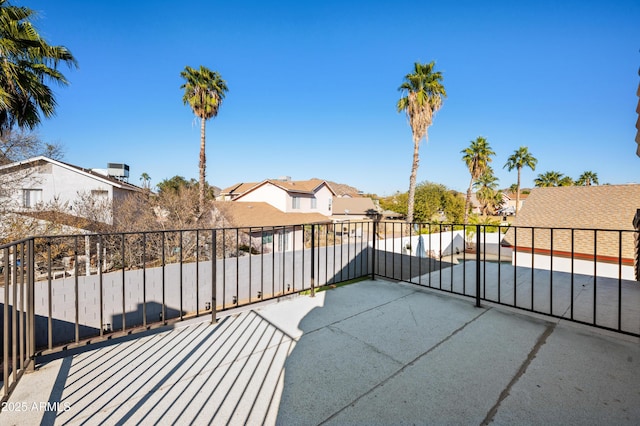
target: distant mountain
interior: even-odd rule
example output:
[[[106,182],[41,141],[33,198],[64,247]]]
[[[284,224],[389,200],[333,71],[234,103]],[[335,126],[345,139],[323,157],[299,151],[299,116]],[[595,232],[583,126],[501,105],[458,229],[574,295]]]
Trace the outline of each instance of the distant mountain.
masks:
[[[359,197],[361,191],[354,187],[350,186],[346,184],[342,184],[330,181],[326,181],[335,192],[336,192],[337,196],[341,196],[348,195],[352,197]]]

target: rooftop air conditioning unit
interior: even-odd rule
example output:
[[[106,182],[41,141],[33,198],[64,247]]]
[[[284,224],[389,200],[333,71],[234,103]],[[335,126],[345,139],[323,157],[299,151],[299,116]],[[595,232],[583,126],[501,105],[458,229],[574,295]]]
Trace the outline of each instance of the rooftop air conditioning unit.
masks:
[[[129,166],[125,164],[121,163],[107,163],[107,170],[108,176],[122,181],[128,181],[129,175]]]

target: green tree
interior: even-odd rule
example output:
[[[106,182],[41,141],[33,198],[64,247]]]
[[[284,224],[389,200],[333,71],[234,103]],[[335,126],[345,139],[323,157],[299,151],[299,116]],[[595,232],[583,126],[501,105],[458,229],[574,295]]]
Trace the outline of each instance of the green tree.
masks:
[[[470,172],[471,178],[466,197],[464,217],[464,225],[468,224],[468,215],[471,198],[473,184],[486,170],[492,160],[491,156],[496,154],[491,148],[488,141],[483,137],[478,137],[472,141],[469,147],[460,152],[464,154],[462,158]]]
[[[386,197],[380,199],[380,205],[383,210],[389,210],[406,216],[407,212],[407,208],[408,192],[401,193],[397,191],[394,195]]]
[[[595,172],[589,171],[585,171],[584,173],[580,175],[580,176],[576,182],[576,185],[583,186],[599,185],[597,174]]]
[[[412,132],[414,148],[413,158],[408,197],[407,216],[407,222],[411,223],[414,219],[414,209],[417,172],[419,164],[419,145],[422,138],[428,141],[428,129],[431,125],[435,112],[439,110],[446,95],[445,89],[442,83],[443,77],[441,72],[434,70],[435,61],[425,64],[415,63],[413,72],[405,75],[404,80],[399,89],[403,95],[397,103],[397,111],[406,113]]]
[[[0,67],[2,71],[0,75],[0,137],[15,126],[21,129],[33,129],[41,122],[41,116],[48,118],[54,115],[56,104],[55,96],[48,84],[52,83],[64,86],[68,83],[65,77],[58,69],[59,64],[63,63],[72,68],[77,65],[75,58],[66,47],[50,45],[39,34],[31,22],[35,15],[34,11],[26,7],[11,6],[7,0],[0,0]]]
[[[558,186],[573,186],[574,184],[574,182],[572,178],[568,176],[562,176],[558,183]]]
[[[171,178],[162,180],[156,185],[160,193],[178,192],[183,189],[189,189],[195,187],[197,183],[194,178],[188,181],[183,177],[177,175]]]
[[[206,121],[217,116],[219,109],[228,90],[226,83],[217,71],[212,71],[203,66],[196,70],[196,69],[186,66],[184,71],[181,72],[181,77],[186,81],[180,88],[184,90],[183,103],[190,106],[195,115],[201,120],[201,136],[199,160],[199,213],[202,214],[205,208],[205,194],[206,190],[205,186],[206,168],[205,139]]]
[[[537,178],[534,179],[534,183],[536,187],[552,187],[559,186],[562,179],[564,175],[561,173],[554,171],[549,171],[542,174],[539,174]]]
[[[421,222],[444,221],[452,223],[459,223],[463,215],[464,201],[462,196],[458,192],[450,190],[445,185],[429,182],[422,182],[416,186],[415,211],[415,221]]]
[[[522,146],[514,152],[508,159],[504,167],[511,171],[515,168],[517,171],[517,180],[516,199],[515,214],[517,215],[519,209],[520,203],[521,174],[522,167],[528,167],[534,172],[537,163],[537,159],[531,155],[526,146]]]

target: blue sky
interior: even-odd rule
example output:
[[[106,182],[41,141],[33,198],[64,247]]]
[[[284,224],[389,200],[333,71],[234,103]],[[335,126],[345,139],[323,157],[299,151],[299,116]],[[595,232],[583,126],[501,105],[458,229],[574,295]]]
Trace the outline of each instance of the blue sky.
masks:
[[[149,1],[13,0],[40,12],[37,27],[50,43],[68,46],[80,64],[77,70],[63,70],[71,85],[55,89],[59,106],[55,118],[44,121],[38,131],[43,140],[64,145],[66,162],[89,168],[105,168],[107,162],[125,162],[131,167],[131,183],[140,184],[140,174],[149,173],[153,184],[176,175],[198,178],[199,124],[188,107],[183,105],[180,73],[186,65],[218,70],[230,89],[217,117],[207,123],[207,180],[218,187],[282,176],[300,180],[316,177],[348,184],[383,196],[408,189],[413,146],[407,119],[396,111],[398,87],[415,62],[436,61],[436,68],[442,72],[448,96],[429,130],[429,143],[421,143],[418,181],[434,181],[465,192],[470,179],[460,153],[475,137],[485,136],[497,154],[492,164],[503,188],[516,182],[516,173],[502,168],[510,154],[524,144],[538,160],[536,171],[523,170],[523,186],[532,186],[536,174],[554,170],[576,178],[586,170],[595,171],[601,183],[640,182],[640,158],[635,156],[635,129],[640,60],[640,2],[636,1],[389,1],[189,1],[183,6],[173,1]]]

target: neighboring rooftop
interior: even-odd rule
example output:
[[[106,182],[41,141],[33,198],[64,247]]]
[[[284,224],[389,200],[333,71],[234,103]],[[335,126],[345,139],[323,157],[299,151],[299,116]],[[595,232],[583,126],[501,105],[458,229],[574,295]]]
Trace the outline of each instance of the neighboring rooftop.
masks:
[[[254,190],[259,187],[267,184],[271,184],[291,193],[302,193],[313,194],[314,191],[323,184],[327,184],[331,190],[331,188],[326,181],[318,179],[314,179],[299,181],[294,181],[286,179],[268,179],[258,183],[253,182],[245,183],[238,183],[222,190],[220,194],[222,196],[229,196],[234,199]]]
[[[331,221],[324,215],[317,213],[285,213],[265,202],[245,202],[239,203],[228,201],[217,201],[215,205],[226,218],[231,221],[234,227],[282,226],[316,223],[327,223]]]
[[[512,225],[520,228],[516,236],[514,230],[510,229],[503,240],[507,245],[532,248],[531,232],[524,227],[557,228],[554,232],[554,251],[571,252],[571,232],[569,228],[581,229],[624,230],[633,231],[633,219],[640,204],[640,184],[622,185],[578,186],[538,188],[533,189]],[[596,242],[592,231],[574,231],[573,251],[584,254],[592,254],[596,243],[598,255],[617,259],[619,252],[618,235],[614,232],[600,233]],[[550,249],[550,231],[536,230],[534,245],[536,249]],[[633,259],[633,233],[623,234],[623,258]]]
[[[141,191],[143,189],[122,179],[118,179],[108,175],[108,170],[94,169],[88,169],[58,160],[56,160],[43,156],[39,156],[1,166],[0,167],[0,173],[10,172],[17,169],[22,169],[39,165],[46,163],[51,163],[92,177],[106,182],[116,187],[134,191]]]
[[[333,201],[333,205],[332,209],[333,215],[358,215],[362,216],[373,215],[379,212],[380,208],[375,204],[371,198],[361,197],[351,198],[347,197],[345,198],[335,198]]]
[[[636,211],[640,205],[640,184],[620,185],[576,186],[535,188],[531,192],[513,224],[515,226],[528,226],[564,228],[614,229],[633,229],[632,222]]]

